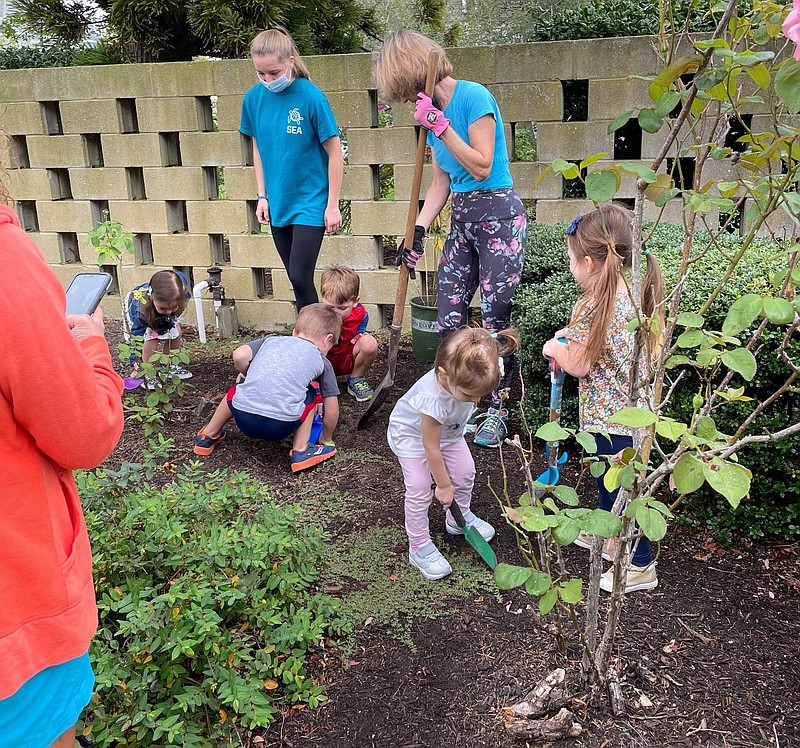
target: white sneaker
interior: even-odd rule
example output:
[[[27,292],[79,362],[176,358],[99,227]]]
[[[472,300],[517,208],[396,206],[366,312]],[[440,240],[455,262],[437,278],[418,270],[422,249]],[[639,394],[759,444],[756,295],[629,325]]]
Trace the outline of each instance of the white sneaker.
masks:
[[[653,562],[647,566],[643,567],[631,566],[628,571],[624,593],[627,593],[655,588],[658,584],[656,572],[656,564]],[[600,583],[600,589],[606,592],[611,592],[613,587],[613,567],[601,576]]]
[[[187,380],[193,377],[193,373],[178,365],[171,365],[169,371],[169,376],[176,376],[182,380]]]
[[[463,513],[467,527],[475,527],[481,535],[486,541],[490,541],[495,535],[495,530],[492,525],[478,517],[470,511]],[[464,535],[464,532],[456,523],[448,509],[445,513],[445,528],[447,533],[453,535]]]
[[[428,541],[415,551],[409,550],[408,556],[410,564],[420,570],[424,578],[430,581],[438,580],[448,575],[452,572],[452,568],[432,541]]]

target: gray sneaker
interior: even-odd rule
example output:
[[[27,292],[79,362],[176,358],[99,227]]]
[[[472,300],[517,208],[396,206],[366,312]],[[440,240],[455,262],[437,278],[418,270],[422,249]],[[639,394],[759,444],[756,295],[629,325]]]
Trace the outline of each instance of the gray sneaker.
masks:
[[[482,421],[487,417],[487,413],[476,406],[471,415],[467,421],[464,434],[474,434],[478,429]]]
[[[420,546],[416,552],[409,549],[409,563],[413,566],[419,569],[424,578],[430,581],[438,580],[448,575],[452,572],[452,568],[432,541],[430,541]]]
[[[475,444],[488,448],[496,448],[500,446],[508,433],[508,414],[507,410],[500,410],[490,407],[487,412],[482,424],[476,433],[474,439]]]

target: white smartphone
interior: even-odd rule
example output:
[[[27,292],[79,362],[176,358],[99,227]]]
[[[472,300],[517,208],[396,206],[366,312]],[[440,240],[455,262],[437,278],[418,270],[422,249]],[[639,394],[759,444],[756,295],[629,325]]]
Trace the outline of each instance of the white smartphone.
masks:
[[[112,276],[104,271],[95,273],[79,273],[74,277],[66,291],[66,314],[93,314],[112,282]]]

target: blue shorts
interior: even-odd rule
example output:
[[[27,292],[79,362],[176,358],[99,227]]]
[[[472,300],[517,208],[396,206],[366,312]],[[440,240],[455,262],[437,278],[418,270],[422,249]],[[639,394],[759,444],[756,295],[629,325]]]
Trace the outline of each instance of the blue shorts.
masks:
[[[47,668],[29,679],[12,695],[0,701],[0,748],[47,748],[68,729],[74,725],[90,699],[94,688],[95,678],[87,654],[61,664]]]
[[[227,402],[238,428],[248,437],[270,441],[279,441],[293,434],[322,400],[318,384],[313,381],[308,388],[303,412],[298,420],[287,422],[239,410],[233,404],[233,400],[236,390],[236,385],[230,388],[226,396]]]

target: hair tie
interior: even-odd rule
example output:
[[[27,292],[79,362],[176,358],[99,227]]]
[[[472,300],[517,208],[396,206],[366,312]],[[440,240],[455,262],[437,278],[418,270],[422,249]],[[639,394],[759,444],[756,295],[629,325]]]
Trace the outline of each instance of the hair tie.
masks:
[[[150,285],[148,285],[146,290],[146,294],[148,295],[152,295],[153,291],[152,286]]]
[[[497,340],[498,336],[498,332],[495,331],[490,334],[493,339]]]
[[[569,225],[565,232],[567,236],[574,235],[577,229],[578,225],[584,216],[578,215]]]
[[[504,365],[504,360],[502,356],[498,358],[498,363],[500,374],[501,379],[505,376]]]
[[[644,247],[642,251],[643,255],[645,256],[649,256],[651,253],[650,249],[645,247]]]

